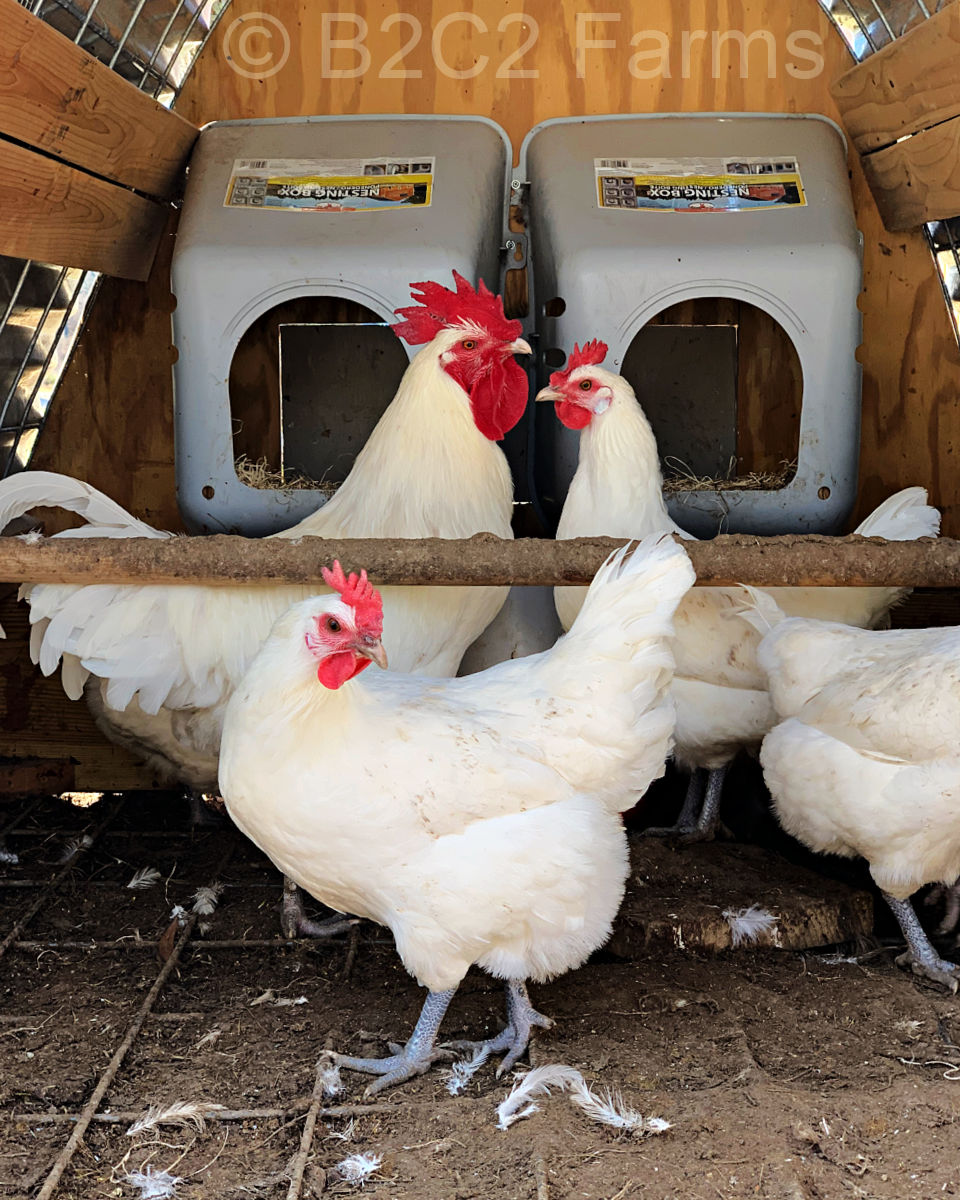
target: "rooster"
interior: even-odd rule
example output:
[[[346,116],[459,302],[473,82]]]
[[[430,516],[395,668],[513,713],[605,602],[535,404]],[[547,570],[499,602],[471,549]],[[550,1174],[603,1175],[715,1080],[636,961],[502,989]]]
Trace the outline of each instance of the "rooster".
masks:
[[[755,656],[761,635],[739,615],[743,593],[737,588],[699,588],[686,598],[676,614],[676,674],[673,688],[677,711],[675,760],[691,772],[690,786],[676,826],[647,833],[681,833],[689,840],[708,840],[715,835],[725,770],[740,748],[755,750],[775,719],[765,681]],[[581,431],[578,468],[570,486],[557,531],[557,539],[587,536],[642,537],[654,532],[669,532],[690,538],[667,513],[655,436],[627,380],[601,367],[608,348],[600,341],[593,341],[575,349],[565,369],[551,374],[550,386],[538,393],[537,400],[554,402],[557,416],[566,427]],[[788,614],[828,619],[859,627],[874,627],[908,591],[900,588],[770,588],[779,606]],[[937,534],[940,513],[926,504],[926,490],[915,486],[888,498],[855,532],[899,541]],[[569,628],[583,600],[584,588],[567,587],[555,589],[556,609],[564,628]]]
[[[668,694],[673,665],[669,643],[674,609],[695,578],[688,556],[669,539],[649,538],[628,559],[623,549],[600,568],[572,630],[549,650],[458,679],[434,680],[391,672],[356,678],[372,662],[385,666],[382,599],[363,575],[345,578],[337,563],[324,577],[339,593],[299,603],[281,618],[227,707],[220,764],[220,788],[233,821],[288,875],[322,902],[389,926],[405,967],[429,992],[414,1032],[402,1050],[384,1059],[339,1058],[350,1069],[379,1075],[368,1095],[424,1072],[436,1058],[435,1037],[448,1004],[472,963],[506,981],[508,1026],[501,1035],[471,1047],[483,1056],[503,1052],[499,1074],[509,1069],[526,1048],[532,1026],[549,1024],[529,1003],[526,980],[544,980],[579,965],[607,939],[624,891],[628,854],[620,812],[663,771],[675,718]]]
[[[960,713],[960,628],[945,628],[870,632],[832,623],[798,619],[785,620],[770,599],[754,592],[755,608],[746,618],[766,633],[757,656],[767,675],[778,723],[764,738],[760,759],[779,820],[787,830],[814,851],[867,858],[872,875],[901,926],[909,949],[899,962],[957,992],[960,967],[939,957],[917,919],[909,897],[927,883],[954,884],[960,874],[960,759],[955,742]]]
[[[414,305],[400,310],[395,331],[413,345],[426,344],[410,363],[396,393],[336,494],[313,514],[275,537],[465,538],[484,531],[512,538],[513,485],[507,461],[497,442],[521,417],[528,398],[528,377],[513,355],[531,353],[519,321],[506,319],[501,299],[480,283],[478,291],[454,271],[455,293],[433,282],[413,285]],[[24,584],[20,595],[30,603],[31,656],[46,676],[61,666],[61,683],[71,700],[85,694],[102,731],[196,793],[215,788],[224,706],[279,615],[293,603],[319,591],[319,587],[73,586]],[[388,588],[388,633],[395,663],[405,671],[436,676],[455,675],[464,651],[495,617],[507,596],[507,588]],[[85,517],[87,524],[57,536],[170,538],[129,514],[99,491],[71,478],[45,472],[25,472],[0,483],[0,529],[32,507],[59,506]],[[284,931],[321,934],[328,929],[307,923],[297,897],[287,888]]]

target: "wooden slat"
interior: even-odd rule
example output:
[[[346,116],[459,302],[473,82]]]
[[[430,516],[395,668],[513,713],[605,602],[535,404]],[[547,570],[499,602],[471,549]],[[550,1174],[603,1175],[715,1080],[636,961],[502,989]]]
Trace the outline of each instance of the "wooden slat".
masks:
[[[891,145],[901,137],[924,130],[960,114],[960,0],[956,0],[946,8],[836,80],[831,89],[846,128],[859,152],[863,154]]]
[[[892,232],[914,229],[927,222],[950,218],[960,214],[960,116],[861,159],[863,168],[885,227]]]
[[[95,270],[106,274],[145,281],[167,220],[167,208],[127,190],[29,150],[0,139],[0,254]]]
[[[70,163],[152,195],[168,198],[177,194],[188,157],[199,132],[195,126],[150,98],[13,0],[0,0],[0,132]]]
[[[65,759],[35,758],[30,757],[0,762],[0,796],[25,796],[59,794],[75,788],[75,774],[74,765]]]

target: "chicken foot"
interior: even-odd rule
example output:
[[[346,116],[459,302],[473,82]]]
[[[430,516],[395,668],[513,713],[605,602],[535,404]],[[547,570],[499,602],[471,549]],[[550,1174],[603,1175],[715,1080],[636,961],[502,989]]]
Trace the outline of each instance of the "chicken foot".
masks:
[[[883,891],[884,898],[893,912],[906,939],[909,949],[906,953],[898,957],[897,964],[901,966],[909,966],[915,974],[945,985],[953,992],[957,992],[960,981],[960,966],[940,958],[923,929],[909,900],[899,900]]]
[[[440,1025],[457,988],[456,987],[440,992],[430,992],[425,1001],[413,1033],[405,1046],[390,1045],[394,1053],[384,1059],[353,1057],[332,1053],[338,1066],[351,1070],[381,1076],[365,1089],[364,1097],[368,1098],[394,1085],[425,1073],[435,1061],[452,1059],[452,1054],[444,1047],[434,1048]]]
[[[459,1041],[443,1044],[448,1047],[460,1051],[470,1051],[482,1063],[492,1054],[506,1052],[496,1072],[498,1079],[511,1068],[526,1050],[534,1027],[550,1029],[554,1021],[535,1010],[531,1003],[524,980],[508,980],[505,986],[506,994],[507,1026],[500,1034],[484,1041]]]
[[[300,936],[322,939],[334,936],[347,931],[359,922],[356,918],[351,918],[339,914],[321,921],[314,921],[307,918],[301,891],[293,880],[285,875],[281,916],[281,928],[284,937],[290,940]]]
[[[688,843],[714,840],[719,826],[719,813],[727,766],[705,771],[699,768],[692,770],[683,806],[674,825],[666,827],[652,827],[643,831],[643,836],[668,837],[678,837]]]

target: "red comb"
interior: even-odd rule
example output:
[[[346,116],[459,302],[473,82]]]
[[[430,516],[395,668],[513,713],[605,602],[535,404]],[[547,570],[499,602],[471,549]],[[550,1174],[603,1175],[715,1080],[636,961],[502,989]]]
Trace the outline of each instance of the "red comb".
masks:
[[[557,388],[564,382],[568,380],[572,372],[578,368],[584,366],[602,364],[608,352],[608,346],[601,341],[595,339],[584,344],[582,348],[575,344],[574,349],[565,367],[551,374],[550,383],[552,387]]]
[[[365,569],[358,576],[355,572],[346,577],[339,561],[335,560],[332,569],[323,567],[322,574],[325,583],[339,593],[344,602],[355,610],[358,626],[363,626],[363,631],[379,637],[382,633],[383,613],[381,595],[369,581]]]
[[[453,274],[456,285],[456,292],[430,281],[411,284],[411,293],[417,305],[395,310],[403,320],[392,326],[396,334],[412,345],[429,343],[443,329],[451,328],[466,322],[478,325],[487,330],[492,337],[506,342],[515,341],[523,334],[520,320],[508,320],[505,315],[501,297],[491,292],[481,278],[478,291],[454,269]]]

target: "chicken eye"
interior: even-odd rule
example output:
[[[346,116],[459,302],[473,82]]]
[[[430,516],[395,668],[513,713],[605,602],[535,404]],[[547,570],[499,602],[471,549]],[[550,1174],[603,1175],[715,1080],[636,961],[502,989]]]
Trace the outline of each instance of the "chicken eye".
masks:
[[[329,617],[326,623],[328,630],[333,633],[339,633],[341,630],[341,625],[335,618]]]
[[[580,382],[579,386],[581,390],[586,391],[591,390],[592,386],[592,381],[588,379],[585,379]]]
[[[468,350],[473,350],[476,346],[476,341],[472,339],[468,339],[461,342],[461,344],[463,349]]]

